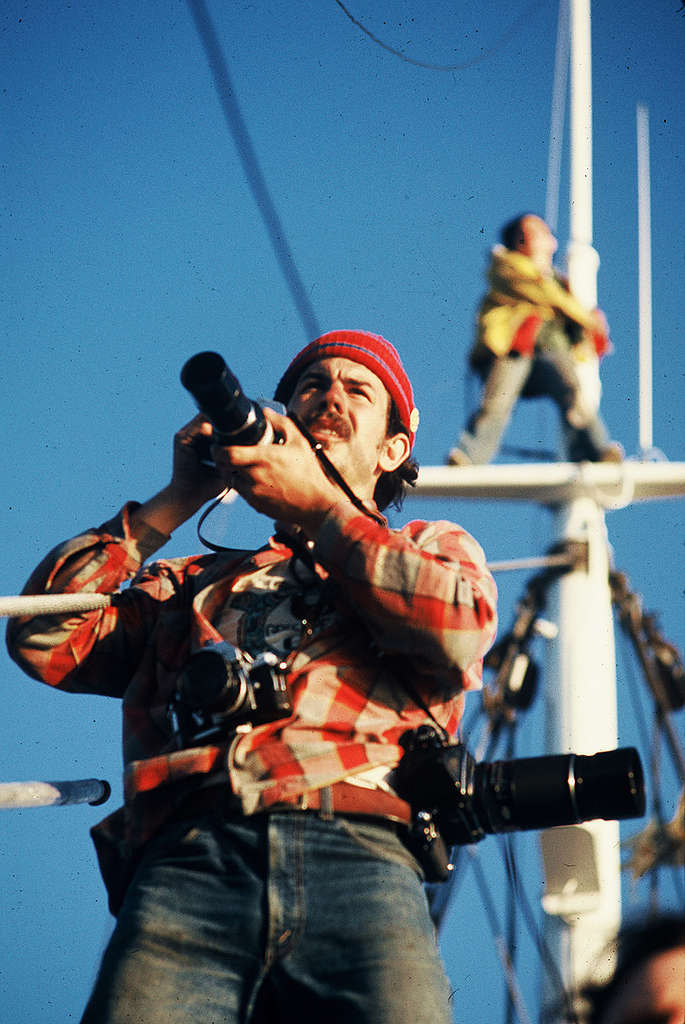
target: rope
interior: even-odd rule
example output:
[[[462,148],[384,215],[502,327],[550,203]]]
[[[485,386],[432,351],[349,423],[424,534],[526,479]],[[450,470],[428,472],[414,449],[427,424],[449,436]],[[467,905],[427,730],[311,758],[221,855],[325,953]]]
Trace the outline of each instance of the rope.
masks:
[[[111,606],[111,595],[86,593],[87,594],[55,594],[10,596],[0,597],[0,617],[40,616],[38,615],[81,613],[105,608]],[[554,567],[572,567],[576,560],[567,553],[488,563],[488,567],[491,572],[497,572]]]
[[[111,595],[92,593],[82,594],[57,594],[12,596],[0,597],[0,617],[12,617],[29,615],[34,616],[49,614],[64,614],[86,612],[108,607],[111,603]]]
[[[564,1005],[567,1024],[580,1024],[570,996],[565,987],[564,980],[560,973],[551,950],[539,928],[528,896],[523,886],[511,842],[511,836],[505,835],[498,838],[506,873],[530,936],[536,946],[540,959],[551,985],[557,990],[560,1003]]]
[[[111,595],[107,594],[88,593],[80,594],[56,594],[9,596],[0,597],[0,617],[10,617],[73,614],[83,613],[106,608],[111,605]],[[554,567],[572,567],[577,561],[567,553],[559,554],[488,563],[491,572],[497,572]]]
[[[621,473],[619,494],[613,495],[603,493],[600,487],[594,486],[589,493],[601,508],[609,510],[618,510],[626,507],[630,505],[633,499],[635,488],[635,481],[631,474]]]
[[[575,565],[577,560],[567,553],[559,553],[561,554],[542,556],[536,556],[525,559],[517,559],[486,563],[491,572],[512,571],[516,570],[529,569],[553,567],[571,567]]]
[[[488,887],[485,874],[478,858],[478,852],[470,846],[467,849],[480,893],[487,919],[490,926],[496,951],[501,963],[507,988],[521,1024],[530,1024],[531,1019],[527,1012],[521,993],[516,975],[498,919],[495,905]]]
[[[271,197],[235,93],[226,60],[204,0],[187,0],[213,77],[216,90],[230,131],[233,137],[252,194],[261,215],[281,270],[292,296],[308,340],[319,336],[321,332],[317,320],[286,240],[285,231]]]

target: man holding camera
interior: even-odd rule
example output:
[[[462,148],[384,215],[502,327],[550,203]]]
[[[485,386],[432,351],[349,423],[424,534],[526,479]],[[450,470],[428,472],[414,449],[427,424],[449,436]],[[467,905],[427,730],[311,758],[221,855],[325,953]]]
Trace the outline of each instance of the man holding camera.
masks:
[[[381,513],[417,475],[410,453],[418,420],[412,389],[395,348],[379,336],[360,331],[334,331],[311,343],[294,358],[275,391],[290,415],[264,410],[272,439],[249,445],[211,444],[211,462],[204,456],[214,428],[201,413],[176,434],[171,483],[144,504],[129,503],[114,519],[55,548],[34,572],[24,592],[114,592],[110,608],[82,614],[11,620],[8,636],[11,653],[29,674],[57,688],[123,698],[126,805],[92,830],[116,925],[83,1019],[88,1024],[291,1021],[324,1016],[332,1024],[449,1024],[449,995],[410,838],[411,808],[393,787],[393,773],[403,753],[400,741],[424,723],[454,734],[462,714],[465,690],[479,688],[482,658],[495,636],[496,590],[479,545],[457,525],[414,521],[400,530],[390,529]],[[263,548],[142,563],[228,482],[257,511],[276,521],[276,531]],[[176,712],[186,698],[179,683],[209,650],[225,666],[226,678],[248,681],[235,713],[210,702],[191,707],[179,734]],[[273,667],[250,679],[251,665],[269,653]],[[272,713],[268,689],[288,694]]]

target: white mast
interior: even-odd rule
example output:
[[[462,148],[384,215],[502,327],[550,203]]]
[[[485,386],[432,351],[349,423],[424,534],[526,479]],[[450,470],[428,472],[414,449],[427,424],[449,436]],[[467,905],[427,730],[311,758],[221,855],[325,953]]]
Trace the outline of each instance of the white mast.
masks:
[[[685,494],[685,463],[626,462],[622,464],[493,465],[466,467],[423,467],[413,495],[464,499],[527,500],[554,507],[558,540],[585,542],[588,563],[562,575],[548,592],[549,610],[559,625],[558,635],[548,647],[549,661],[545,687],[546,753],[590,753],[617,748],[617,695],[612,605],[609,581],[609,548],[603,508],[624,507],[635,501],[665,498]],[[573,991],[591,977],[597,981],[611,972],[612,964],[602,960],[602,953],[621,923],[620,839],[618,822],[595,821],[541,833],[546,882],[544,900],[546,941],[567,991]],[[588,308],[596,307],[598,256],[592,245],[592,136],[590,0],[571,0],[571,168],[569,278],[571,289]],[[558,1006],[559,992],[553,983],[545,983],[542,1004]],[[599,402],[599,377],[596,363],[592,369],[596,379],[595,398]],[[651,447],[651,423],[649,439],[641,437],[642,447]]]
[[[571,60],[570,85],[570,238],[567,255],[570,288],[585,306],[592,309],[597,305],[596,275],[600,260],[592,245],[593,227],[592,200],[592,121],[590,0],[571,0],[570,9]]]
[[[617,695],[613,619],[609,575],[609,548],[603,507],[685,493],[685,464],[558,464],[538,466],[427,467],[420,472],[416,495],[533,500],[555,507],[558,540],[586,542],[588,563],[561,576],[549,591],[549,610],[559,625],[558,636],[548,645],[549,659],[545,690],[546,752],[587,754],[617,748]],[[591,977],[597,981],[609,974],[613,965],[601,955],[621,924],[620,836],[618,822],[595,821],[541,833],[546,886],[543,898],[546,941],[567,991],[574,991]],[[571,289],[588,308],[596,307],[599,258],[592,244],[592,130],[590,0],[571,0],[571,179],[568,269]],[[598,360],[582,380],[599,403]],[[543,982],[543,1006],[558,1006],[559,993],[554,983]],[[641,447],[651,447],[651,432],[648,439],[641,434]]]
[[[545,684],[546,752],[590,754],[617,747],[617,696],[613,618],[609,576],[609,548],[603,508],[625,507],[633,502],[685,495],[685,463],[556,463],[545,465],[494,465],[459,467],[422,467],[413,497],[534,501],[555,509],[557,540],[585,542],[588,563],[562,575],[548,592],[548,609],[560,628],[548,647],[549,655]],[[593,821],[540,833],[546,882],[542,904],[545,912],[545,938],[566,991],[574,992],[590,977],[597,981],[609,974],[613,965],[601,955],[621,924],[620,834],[618,822]],[[571,0],[571,168],[569,276],[571,289],[588,308],[596,307],[598,256],[592,245],[592,138],[590,0]],[[546,1010],[559,1005],[559,988],[546,976],[541,1000]],[[599,398],[599,376],[595,365],[597,402]]]
[[[613,620],[610,589],[608,543],[603,509],[592,495],[579,495],[558,507],[557,530],[560,539],[588,543],[588,566],[563,575],[550,592],[550,606],[559,625],[558,635],[549,646],[549,682],[546,688],[546,743],[548,751],[588,754],[617,747],[617,708]],[[566,988],[573,991],[591,976],[600,977],[607,971],[597,970],[600,955],[620,925],[621,909],[619,823],[595,821],[562,832],[554,829],[540,835],[547,883],[544,899],[546,937]],[[597,306],[597,272],[600,260],[592,244],[592,124],[590,0],[572,0],[570,8],[571,61],[570,78],[570,240],[568,250],[569,287],[588,309]],[[596,378],[596,400],[599,400],[598,359],[591,366]],[[542,1001],[547,1002],[559,997],[548,985]]]

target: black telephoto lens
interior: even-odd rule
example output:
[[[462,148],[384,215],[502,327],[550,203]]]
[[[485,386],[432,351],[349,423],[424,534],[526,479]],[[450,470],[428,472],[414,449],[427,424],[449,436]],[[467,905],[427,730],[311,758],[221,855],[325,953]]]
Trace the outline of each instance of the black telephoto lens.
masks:
[[[616,820],[642,816],[645,811],[645,798],[643,772],[637,749],[629,747],[588,755],[555,755],[478,764],[475,769],[474,800],[478,804],[477,816],[486,831],[496,833],[516,830],[539,829],[577,823],[595,819]]]
[[[405,752],[395,773],[395,786],[400,795],[412,805],[414,813],[425,812],[438,824],[439,832],[449,846],[478,842],[488,834],[571,825],[595,819],[616,820],[639,817],[645,814],[644,776],[638,751],[632,747],[620,748],[591,755],[563,754],[490,762],[476,762],[462,743],[445,743],[431,726],[407,732],[400,740]]]
[[[237,379],[218,353],[207,351],[193,356],[183,366],[180,377],[182,384],[192,395],[200,412],[212,423],[216,439],[220,444],[233,445],[250,445],[259,443],[268,427],[260,406],[245,395]]]
[[[246,690],[245,674],[237,663],[233,663],[219,651],[211,648],[206,648],[194,654],[189,660],[180,677],[178,688],[180,698],[189,708],[229,713],[242,704]]]

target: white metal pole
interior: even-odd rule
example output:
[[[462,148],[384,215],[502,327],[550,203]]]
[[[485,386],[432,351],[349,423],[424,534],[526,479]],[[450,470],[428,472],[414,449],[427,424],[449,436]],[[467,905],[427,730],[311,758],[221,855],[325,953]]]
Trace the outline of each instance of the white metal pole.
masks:
[[[568,90],[569,50],[569,19],[568,0],[559,0],[557,35],[555,50],[554,80],[551,109],[545,211],[545,221],[555,235],[558,230],[558,219],[560,186],[566,99]]]
[[[609,560],[604,513],[592,496],[583,496],[562,505],[557,514],[558,538],[588,543],[588,566],[565,574],[550,592],[550,614],[559,626],[558,636],[549,643],[548,680],[546,691],[546,745],[548,752],[591,754],[617,747],[617,709],[613,620],[609,579]],[[546,937],[567,990],[574,991],[588,979],[606,976],[608,965],[601,962],[600,956],[620,925],[620,872],[618,822],[595,821],[568,828],[547,830],[540,837],[547,884],[543,901]],[[558,992],[547,978],[542,1000],[547,1005],[558,1001]]]
[[[608,548],[603,511],[591,494],[562,503],[558,512],[558,539],[588,542],[588,567],[564,574],[549,595],[560,633],[550,644],[546,706],[547,747],[550,753],[569,752],[588,754],[617,747],[617,719],[613,621],[608,575]],[[550,830],[540,836],[547,884],[544,899],[546,937],[565,987],[572,992],[591,976],[603,976],[596,968],[601,952],[620,924],[620,872],[618,823],[594,822],[564,830]],[[592,122],[590,0],[571,0],[570,138],[571,180],[568,265],[570,288],[587,307],[596,307],[598,256],[592,245]],[[546,978],[543,990],[543,1002],[547,1007],[560,995]],[[595,361],[596,398],[599,402],[599,361]]]
[[[592,246],[593,230],[592,199],[592,120],[590,8],[589,0],[571,0],[570,17],[571,44],[570,93],[570,238],[567,255],[570,289],[590,309],[597,305],[596,277],[600,259]]]
[[[571,0],[569,23],[570,35],[570,236],[566,256],[570,289],[587,308],[594,309],[597,305],[597,273],[599,266],[599,255],[592,245],[593,233],[592,187],[592,106],[590,0]],[[586,354],[586,358],[577,366],[581,394],[587,406],[597,411],[601,398],[601,386],[599,370],[599,358],[595,355]]]
[[[111,793],[111,789],[107,780],[92,779],[61,781],[28,781],[0,783],[0,809],[13,809],[88,803],[92,805],[98,805],[107,801]]]
[[[639,448],[643,455],[653,449],[652,419],[652,305],[651,282],[651,222],[649,140],[649,115],[646,106],[638,104],[637,111],[638,221],[639,308]]]

